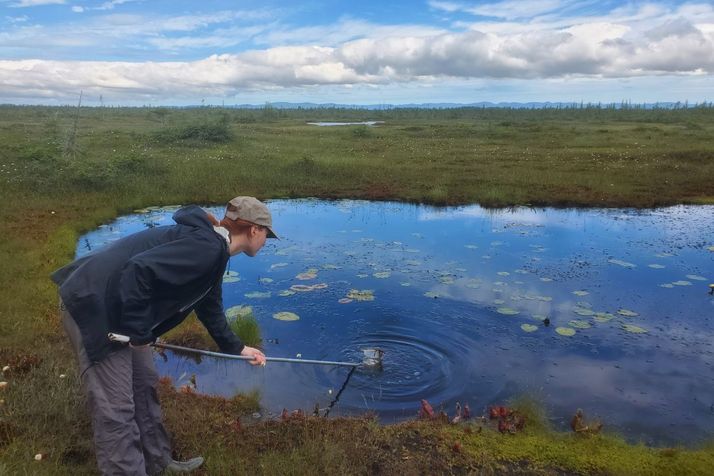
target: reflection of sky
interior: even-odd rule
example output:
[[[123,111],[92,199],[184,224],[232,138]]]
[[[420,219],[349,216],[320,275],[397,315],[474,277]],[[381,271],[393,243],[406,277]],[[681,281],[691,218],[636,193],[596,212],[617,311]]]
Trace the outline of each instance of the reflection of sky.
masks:
[[[281,200],[269,203],[281,241],[270,240],[258,257],[232,257],[229,268],[239,273],[241,281],[224,285],[225,305],[250,304],[260,323],[267,355],[359,361],[361,347],[378,346],[386,350],[383,373],[356,372],[331,414],[348,414],[370,409],[387,420],[414,416],[421,397],[451,410],[456,401],[468,401],[475,411],[523,393],[542,398],[553,416],[564,424],[577,407],[633,438],[665,443],[700,440],[714,431],[714,330],[711,318],[714,304],[706,286],[714,280],[714,253],[706,249],[714,244],[714,206],[675,207],[650,211],[523,209],[493,211],[474,206],[438,209],[424,206],[356,201]],[[263,370],[234,362],[197,365],[182,358],[159,363],[161,371],[175,376],[196,373],[201,391],[229,395],[237,391],[260,390],[266,411],[329,404],[348,374],[345,369],[273,363]],[[79,239],[78,255],[144,227],[171,224],[170,211],[156,210],[119,219]],[[337,303],[352,289],[374,290],[374,302]],[[284,297],[277,294],[293,285],[325,283],[328,288]],[[592,325],[567,338],[554,333],[556,326],[568,327],[573,319]],[[614,313],[617,317],[605,324],[575,313],[577,309]],[[296,312],[301,320],[287,323],[270,318],[278,311]],[[310,268],[319,269],[314,280],[300,281],[294,277]],[[631,334],[622,329],[624,323],[646,328],[647,334]],[[552,326],[544,327],[533,315],[549,316]],[[504,306],[519,312],[513,317],[496,312]],[[520,326],[527,323],[539,326],[534,333],[525,333]],[[639,313],[634,318],[616,315],[623,308]],[[269,298],[245,297],[255,291],[272,293]],[[385,279],[373,276],[378,272],[389,273]]]

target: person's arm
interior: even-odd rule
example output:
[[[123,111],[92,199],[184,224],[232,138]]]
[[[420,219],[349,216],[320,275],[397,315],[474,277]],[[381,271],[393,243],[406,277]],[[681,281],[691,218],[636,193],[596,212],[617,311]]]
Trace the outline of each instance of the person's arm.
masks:
[[[209,245],[192,237],[188,237],[166,243],[147,250],[131,258],[122,269],[119,284],[119,292],[122,305],[122,311],[119,324],[119,331],[129,337],[131,345],[143,345],[153,341],[152,327],[156,321],[152,307],[152,298],[157,291],[170,292],[171,287],[179,287],[187,284],[212,270],[216,265],[218,257]]]

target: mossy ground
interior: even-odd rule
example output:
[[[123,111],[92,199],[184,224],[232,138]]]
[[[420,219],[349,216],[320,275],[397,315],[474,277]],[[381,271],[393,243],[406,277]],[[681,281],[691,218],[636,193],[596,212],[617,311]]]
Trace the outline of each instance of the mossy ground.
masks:
[[[493,110],[424,111],[260,111],[170,110],[162,115],[151,109],[83,109],[70,149],[67,145],[75,112],[68,108],[0,107],[0,220],[2,272],[0,276],[0,364],[15,367],[2,378],[9,383],[0,393],[0,474],[95,474],[90,425],[77,383],[75,364],[58,321],[56,290],[47,275],[72,258],[78,235],[121,214],[150,205],[190,203],[220,203],[239,193],[266,198],[319,196],[449,203],[478,202],[487,206],[533,204],[593,206],[647,206],[681,203],[714,203],[714,111],[709,108],[668,111],[561,110],[531,111]],[[486,425],[411,422],[383,427],[370,418],[324,420],[310,417],[235,426],[237,419],[249,420],[256,407],[254,397],[242,397],[229,401],[177,391],[165,385],[161,388],[166,418],[178,456],[206,455],[204,474],[312,474],[319,473],[376,474],[510,473],[517,474],[708,474],[714,466],[714,449],[660,449],[628,444],[615,436],[584,437],[554,432],[533,416],[522,433],[503,436]],[[386,119],[379,129],[331,129],[308,126],[304,122],[322,119],[338,120]]]

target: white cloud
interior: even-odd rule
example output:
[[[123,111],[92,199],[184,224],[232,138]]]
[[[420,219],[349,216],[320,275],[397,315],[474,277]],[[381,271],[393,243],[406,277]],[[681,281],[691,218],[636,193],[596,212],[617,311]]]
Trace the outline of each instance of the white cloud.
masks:
[[[71,10],[76,13],[82,13],[85,11],[84,7],[75,5],[76,6],[72,6]]]
[[[20,8],[39,6],[43,5],[58,4],[64,4],[66,0],[20,0],[19,2],[8,5],[11,7]]]

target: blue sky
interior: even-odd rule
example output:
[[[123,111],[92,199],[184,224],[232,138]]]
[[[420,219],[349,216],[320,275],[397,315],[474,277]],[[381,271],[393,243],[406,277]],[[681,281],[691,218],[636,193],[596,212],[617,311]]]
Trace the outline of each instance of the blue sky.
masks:
[[[0,0],[0,103],[62,104],[75,102],[81,90],[86,104],[158,105],[290,102],[387,103],[538,101],[633,102],[682,101],[698,102],[714,100],[714,7],[711,2],[579,0],[489,1],[434,0],[400,1],[209,1],[203,2],[148,0]]]

